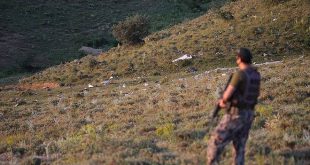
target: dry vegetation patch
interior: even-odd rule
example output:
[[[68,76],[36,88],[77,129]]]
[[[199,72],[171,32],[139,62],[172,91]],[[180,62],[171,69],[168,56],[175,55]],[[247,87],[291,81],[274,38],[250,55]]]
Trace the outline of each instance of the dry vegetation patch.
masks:
[[[119,79],[108,85],[100,85],[90,88],[85,84],[81,86],[61,87],[49,90],[22,91],[14,90],[0,92],[0,116],[2,120],[0,124],[1,138],[0,147],[1,161],[16,159],[20,161],[34,161],[38,159],[46,163],[73,164],[80,162],[100,164],[105,163],[128,164],[132,163],[183,164],[201,164],[205,163],[206,145],[210,132],[214,126],[208,117],[214,105],[217,87],[223,85],[233,69],[219,69],[201,74],[177,76],[164,81],[160,80],[162,77],[142,81],[130,79]],[[247,152],[247,158],[249,162],[262,163],[283,163],[283,158],[294,159],[297,163],[308,160],[303,155],[304,150],[298,150],[302,147],[309,147],[309,90],[308,86],[309,72],[309,55],[298,59],[288,60],[281,63],[258,66],[263,75],[262,90],[260,100],[257,106],[256,117],[250,137]],[[24,153],[17,159],[16,155],[10,158],[4,156],[11,153],[17,149],[25,149]],[[230,162],[230,151],[226,149],[222,163]],[[25,102],[17,105],[21,100]]]
[[[282,63],[274,63],[266,65],[257,65],[263,76],[261,94],[257,107],[256,116],[247,147],[246,160],[255,164],[279,164],[287,162],[303,164],[309,160],[305,153],[309,152],[310,113],[309,68],[310,61],[308,48],[305,44],[309,33],[307,18],[309,14],[309,3],[304,0],[292,0],[269,6],[256,0],[240,0],[228,4],[218,11],[214,10],[201,17],[149,36],[144,45],[126,46],[115,48],[98,57],[89,56],[48,69],[22,81],[22,83],[31,83],[57,82],[62,86],[51,89],[24,89],[9,88],[0,90],[0,161],[7,163],[13,159],[19,162],[33,162],[38,161],[54,164],[204,164],[206,160],[206,142],[214,125],[208,117],[216,99],[219,86],[223,86],[229,75],[236,68],[221,68],[205,72],[206,68],[230,66],[235,56],[230,54],[236,48],[243,46],[251,47],[258,61],[284,59]],[[193,54],[192,62],[174,63],[170,62],[184,53]],[[221,164],[231,163],[231,152],[226,148]],[[184,72],[190,67],[197,67],[201,72]]]

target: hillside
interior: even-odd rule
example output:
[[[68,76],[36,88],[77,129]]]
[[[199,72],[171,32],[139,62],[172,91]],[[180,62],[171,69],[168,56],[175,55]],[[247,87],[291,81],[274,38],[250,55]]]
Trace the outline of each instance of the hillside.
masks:
[[[208,117],[213,107],[213,103],[216,98],[216,87],[225,83],[228,75],[232,70],[213,71],[193,76],[182,76],[168,81],[163,78],[152,81],[128,81],[124,80],[114,81],[109,84],[89,88],[85,85],[79,86],[37,90],[3,89],[0,93],[0,119],[0,163],[6,163],[13,160],[25,164],[40,160],[44,163],[61,164],[203,164],[206,159],[206,142],[215,123],[211,123]],[[259,69],[263,76],[262,91],[259,103],[256,108],[257,114],[249,139],[246,157],[248,164],[283,164],[285,159],[292,164],[297,163],[303,164],[309,160],[310,141],[309,137],[310,131],[309,68],[310,60],[309,56],[274,64],[260,66]],[[227,147],[222,163],[227,165],[231,161],[230,151]]]
[[[39,70],[43,68],[82,57],[84,54],[78,51],[81,46],[89,46],[106,50],[118,44],[111,34],[111,27],[119,21],[127,17],[137,13],[149,16],[151,22],[152,32],[157,31],[180,22],[186,19],[190,19],[201,15],[204,11],[213,6],[222,4],[223,0],[213,3],[214,2],[201,4],[201,10],[190,8],[184,4],[172,1],[160,0],[155,1],[149,0],[139,1],[141,0],[132,0],[128,1],[124,0],[89,0],[63,1],[59,0],[55,1],[49,0],[45,1],[39,0],[26,1],[18,0],[1,0],[0,5],[0,78],[21,72],[30,72]]]
[[[256,109],[256,117],[247,144],[246,163],[251,165],[270,164],[309,164],[310,160],[310,87],[310,52],[309,48],[310,24],[310,2],[306,0],[273,1],[269,0],[239,0],[228,3],[219,9],[213,9],[202,16],[152,34],[146,38],[144,44],[133,46],[121,46],[113,48],[99,56],[88,56],[50,68],[22,80],[17,84],[0,87],[0,164],[117,164],[205,164],[208,138],[216,123],[211,121],[209,116],[217,96],[218,88],[224,85],[228,77],[235,69],[235,50],[239,47],[249,47],[253,52],[255,61],[262,76],[261,94]],[[220,164],[230,164],[232,159],[229,145],[224,152]],[[193,55],[192,59],[173,63],[171,61],[185,54]]]
[[[240,47],[248,47],[252,49],[257,63],[267,61],[277,60],[308,52],[310,47],[309,42],[310,31],[309,29],[310,21],[309,17],[310,9],[309,2],[304,0],[293,0],[278,4],[274,4],[252,0],[253,1],[240,1],[232,2],[218,10],[212,10],[205,15],[195,19],[153,34],[147,37],[144,45],[132,46],[127,47],[123,46],[114,48],[98,57],[94,57],[90,56],[83,59],[53,67],[28,79],[27,81],[54,81],[65,84],[71,84],[95,81],[99,83],[113,75],[123,77],[138,77],[162,75],[167,75],[173,73],[185,72],[191,68],[195,68],[199,71],[225,66],[233,66],[235,56],[234,51]],[[170,62],[185,54],[189,54],[195,57],[192,60],[175,63]],[[227,20],[226,15],[232,15],[233,19]]]

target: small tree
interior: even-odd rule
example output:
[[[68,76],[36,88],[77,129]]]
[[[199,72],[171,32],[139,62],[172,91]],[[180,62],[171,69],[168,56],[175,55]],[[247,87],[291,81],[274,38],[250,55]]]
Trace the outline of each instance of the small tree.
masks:
[[[124,44],[135,44],[140,43],[142,42],[144,37],[146,37],[149,33],[150,25],[148,17],[137,14],[138,15],[136,15],[129,17],[128,17],[123,21],[118,22],[118,24],[114,25],[112,28],[112,33],[115,38],[120,42]]]

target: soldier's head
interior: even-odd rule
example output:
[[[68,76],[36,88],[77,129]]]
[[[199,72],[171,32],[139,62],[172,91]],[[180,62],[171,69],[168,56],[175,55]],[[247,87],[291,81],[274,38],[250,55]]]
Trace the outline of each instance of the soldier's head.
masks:
[[[249,49],[245,48],[240,48],[237,53],[237,62],[239,58],[240,60],[240,62],[242,62],[246,64],[252,64],[252,55]]]

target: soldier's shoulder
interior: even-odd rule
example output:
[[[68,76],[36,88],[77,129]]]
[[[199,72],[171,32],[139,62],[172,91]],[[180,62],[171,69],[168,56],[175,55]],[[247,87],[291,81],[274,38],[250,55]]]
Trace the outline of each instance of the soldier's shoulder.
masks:
[[[244,71],[243,71],[239,69],[239,70],[236,71],[233,75],[233,76],[238,77],[242,77],[244,75]]]

